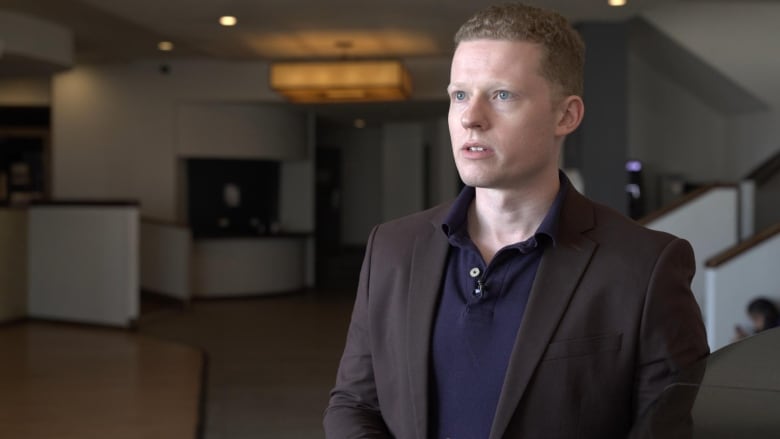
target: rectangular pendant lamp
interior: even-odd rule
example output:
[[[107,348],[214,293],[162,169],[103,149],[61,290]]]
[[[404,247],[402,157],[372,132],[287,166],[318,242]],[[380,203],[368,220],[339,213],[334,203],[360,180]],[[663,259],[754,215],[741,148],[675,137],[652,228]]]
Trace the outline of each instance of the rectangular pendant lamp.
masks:
[[[390,61],[342,61],[320,62],[286,62],[272,63],[270,71],[270,84],[271,88],[286,97],[289,101],[298,103],[357,102],[380,101],[395,101],[407,99],[411,93],[411,82],[408,72],[400,61],[388,60]]]

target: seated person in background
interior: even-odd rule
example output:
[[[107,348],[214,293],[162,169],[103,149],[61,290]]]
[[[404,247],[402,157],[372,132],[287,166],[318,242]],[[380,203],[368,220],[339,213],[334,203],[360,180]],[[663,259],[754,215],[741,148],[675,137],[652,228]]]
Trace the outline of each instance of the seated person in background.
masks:
[[[780,326],[780,313],[773,302],[765,298],[759,298],[751,301],[747,308],[747,312],[753,324],[753,329],[752,333],[739,326],[736,327],[736,338],[737,340],[748,336],[757,333],[776,327]]]

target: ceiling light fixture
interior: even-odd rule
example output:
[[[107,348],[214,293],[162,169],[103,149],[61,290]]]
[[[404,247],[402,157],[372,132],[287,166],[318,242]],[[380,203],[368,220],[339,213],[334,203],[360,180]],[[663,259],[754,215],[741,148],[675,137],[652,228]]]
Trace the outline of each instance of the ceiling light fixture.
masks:
[[[163,51],[168,52],[173,50],[174,48],[174,44],[170,41],[160,41],[157,46],[160,51]]]
[[[628,0],[608,0],[608,4],[611,6],[616,7],[620,7],[626,5],[627,1]]]
[[[234,26],[237,24],[237,18],[234,16],[224,15],[226,16],[221,16],[219,19],[219,23],[223,26],[227,27]]]
[[[281,62],[272,64],[270,70],[270,87],[284,96],[290,101],[298,103],[392,101],[404,100],[411,95],[411,82],[409,74],[401,62],[396,60],[384,61],[355,61],[307,62]]]

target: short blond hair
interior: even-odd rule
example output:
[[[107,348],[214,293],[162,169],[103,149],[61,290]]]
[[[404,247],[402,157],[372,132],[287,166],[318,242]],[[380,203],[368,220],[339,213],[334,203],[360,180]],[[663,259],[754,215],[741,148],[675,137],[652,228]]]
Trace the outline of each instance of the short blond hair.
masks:
[[[478,12],[463,24],[454,36],[456,46],[465,41],[484,39],[516,41],[524,41],[540,44],[543,49],[540,74],[564,94],[582,96],[583,92],[583,78],[585,45],[580,35],[565,18],[556,12],[518,3],[506,3],[492,6]]]

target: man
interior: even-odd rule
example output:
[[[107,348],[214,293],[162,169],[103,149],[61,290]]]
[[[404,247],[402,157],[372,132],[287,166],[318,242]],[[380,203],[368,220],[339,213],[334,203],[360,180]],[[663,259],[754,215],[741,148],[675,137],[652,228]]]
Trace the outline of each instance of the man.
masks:
[[[489,7],[472,18],[458,30],[451,70],[449,123],[454,157],[460,176],[467,186],[453,203],[378,226],[370,235],[344,354],[324,421],[328,438],[452,438],[621,438],[680,370],[708,353],[701,315],[689,289],[695,266],[689,243],[666,234],[650,231],[577,193],[557,167],[564,138],[579,126],[584,112],[582,96],[583,41],[564,19],[555,13],[518,4]]]

